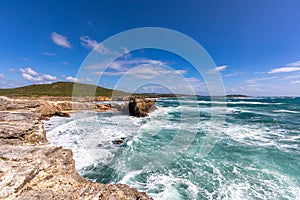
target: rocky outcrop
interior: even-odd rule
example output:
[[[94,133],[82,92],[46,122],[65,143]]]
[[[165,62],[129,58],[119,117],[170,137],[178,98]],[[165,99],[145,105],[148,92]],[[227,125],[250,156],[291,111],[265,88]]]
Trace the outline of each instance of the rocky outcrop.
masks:
[[[156,109],[155,104],[156,101],[152,99],[147,100],[145,99],[140,99],[132,98],[128,105],[129,109],[129,113],[131,116],[142,117],[148,116],[149,112],[150,112]]]
[[[126,185],[120,184],[104,184],[92,182],[85,179],[78,174],[75,168],[75,163],[72,156],[72,151],[55,146],[48,142],[40,119],[43,114],[40,111],[50,114],[49,107],[41,109],[41,102],[11,100],[6,98],[0,97],[0,185],[0,199],[96,199],[133,199],[151,199],[144,193],[139,192]]]
[[[60,103],[60,104],[47,101],[41,101],[40,100],[39,105],[37,108],[38,112],[41,113],[41,119],[47,119],[50,117],[54,116],[69,117],[69,114],[62,111],[65,110],[69,110],[70,107],[71,109],[71,105],[70,103],[63,103],[65,104]],[[66,105],[69,104],[70,104],[70,105]]]
[[[111,108],[111,104],[97,104],[96,106],[96,110],[100,112],[110,110]]]
[[[95,101],[110,101],[113,99],[111,97],[101,96],[97,96],[96,98],[95,96]]]
[[[125,103],[112,105],[112,107],[117,109],[117,110],[129,115],[139,117],[144,117],[148,116],[149,112],[150,112],[156,109],[155,104],[156,100],[154,99],[147,99],[135,98],[131,98],[130,101]]]
[[[113,96],[112,99],[112,101],[129,101],[130,99],[130,97],[128,96]]]

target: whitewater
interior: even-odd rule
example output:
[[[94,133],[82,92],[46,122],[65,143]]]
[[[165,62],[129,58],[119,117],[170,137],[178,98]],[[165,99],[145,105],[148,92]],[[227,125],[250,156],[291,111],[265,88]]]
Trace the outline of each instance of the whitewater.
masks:
[[[156,104],[157,109],[146,118],[138,118],[111,111],[99,113],[85,111],[72,114],[70,118],[53,117],[44,123],[48,139],[51,143],[73,150],[77,171],[85,178],[103,183],[123,183],[146,193],[155,199],[226,199],[230,200],[243,199],[287,199],[291,200],[300,199],[300,98],[266,97],[242,98],[228,98],[225,103],[202,97],[194,98],[182,97],[180,98],[158,98]],[[226,115],[213,147],[209,154],[201,157],[200,150],[207,136],[209,127],[212,123],[212,109],[225,108]],[[117,145],[112,142],[121,138],[125,138],[124,143]]]

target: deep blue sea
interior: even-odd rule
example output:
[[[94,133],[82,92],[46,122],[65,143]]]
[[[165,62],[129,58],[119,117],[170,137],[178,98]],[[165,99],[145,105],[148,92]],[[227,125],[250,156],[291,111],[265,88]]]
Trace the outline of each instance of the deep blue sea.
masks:
[[[151,113],[149,117],[141,118],[127,116],[117,112],[105,112],[101,113],[87,112],[74,113],[71,118],[64,118],[54,117],[45,122],[48,140],[53,143],[73,150],[76,167],[81,175],[91,180],[103,183],[124,183],[146,193],[155,199],[230,199],[234,200],[259,199],[300,199],[300,98],[273,98],[269,97],[245,98],[230,98],[223,102],[213,102],[208,98],[158,98],[156,105],[158,109]],[[225,111],[223,123],[215,119],[219,117],[212,109]],[[212,148],[207,154],[203,154],[203,144],[208,141]],[[125,138],[123,143],[118,145],[112,142],[121,138]]]

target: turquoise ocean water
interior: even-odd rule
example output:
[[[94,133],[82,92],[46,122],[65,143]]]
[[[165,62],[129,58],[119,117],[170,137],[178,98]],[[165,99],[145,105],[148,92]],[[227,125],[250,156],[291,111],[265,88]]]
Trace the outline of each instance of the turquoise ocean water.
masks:
[[[158,98],[156,105],[158,109],[145,118],[137,118],[114,112],[95,113],[89,112],[74,113],[71,118],[54,117],[49,121],[45,122],[48,140],[53,143],[73,150],[77,168],[80,174],[91,180],[106,183],[124,183],[146,193],[155,199],[282,199],[300,199],[300,98],[233,98],[227,99],[225,111],[226,115],[223,127],[218,134],[214,147],[207,156],[201,156],[201,147],[207,135],[207,131],[211,123],[211,101],[207,98],[200,98],[196,99],[185,97],[187,98]],[[111,141],[126,137],[123,144],[117,145]],[[216,109],[225,103],[215,102],[214,107]]]

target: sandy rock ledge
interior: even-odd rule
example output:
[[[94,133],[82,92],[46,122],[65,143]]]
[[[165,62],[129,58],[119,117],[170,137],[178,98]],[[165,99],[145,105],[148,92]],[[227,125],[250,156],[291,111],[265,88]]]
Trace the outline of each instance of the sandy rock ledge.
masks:
[[[75,168],[75,164],[71,150],[65,149],[53,145],[48,142],[40,119],[43,118],[42,107],[43,103],[36,101],[22,101],[12,100],[5,97],[0,97],[0,199],[65,199],[82,199],[125,200],[152,199],[143,192],[139,192],[123,184],[103,184],[91,182],[85,179],[78,174]],[[49,104],[45,103],[47,107],[45,116],[50,116],[58,110],[51,111]]]

